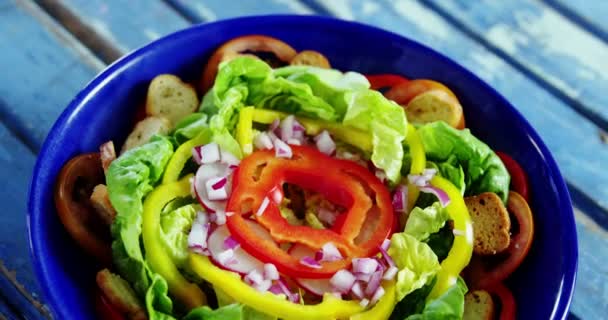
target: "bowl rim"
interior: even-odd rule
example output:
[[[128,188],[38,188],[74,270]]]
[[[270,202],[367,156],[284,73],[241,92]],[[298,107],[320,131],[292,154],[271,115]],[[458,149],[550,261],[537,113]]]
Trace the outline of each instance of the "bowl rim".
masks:
[[[45,185],[36,178],[46,169],[45,156],[50,152],[55,142],[54,134],[66,124],[73,113],[84,107],[100,86],[114,74],[135,60],[143,53],[154,49],[181,37],[186,37],[207,27],[226,24],[269,23],[292,22],[296,19],[313,23],[320,23],[345,28],[363,29],[367,32],[383,33],[399,42],[405,42],[449,64],[478,83],[486,91],[497,97],[500,103],[506,105],[518,120],[535,144],[547,167],[549,175],[554,180],[563,224],[561,228],[565,261],[564,271],[562,275],[560,293],[556,298],[551,318],[566,319],[574,292],[578,263],[578,251],[576,225],[570,195],[557,164],[546,145],[535,130],[524,117],[506,98],[478,76],[447,56],[429,47],[407,37],[385,29],[359,22],[344,20],[332,17],[314,15],[271,14],[240,17],[218,20],[213,22],[194,24],[159,38],[127,53],[106,67],[84,86],[65,108],[50,129],[38,154],[31,179],[28,197],[27,226],[29,242],[29,253],[45,305],[49,305],[53,314],[59,314],[55,302],[62,300],[51,287],[48,271],[41,263],[37,262],[37,257],[42,255],[43,248],[41,234],[36,228],[38,216],[44,212],[42,203],[36,201]]]

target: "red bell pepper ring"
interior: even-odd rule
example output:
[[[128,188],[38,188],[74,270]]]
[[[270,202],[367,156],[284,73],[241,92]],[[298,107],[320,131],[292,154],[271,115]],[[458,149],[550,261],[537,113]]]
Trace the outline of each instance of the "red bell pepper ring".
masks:
[[[402,83],[410,81],[402,76],[394,74],[375,74],[373,75],[365,75],[370,83],[371,89],[376,90],[384,88],[390,88],[396,85]]]
[[[279,271],[289,276],[304,278],[329,278],[337,271],[348,267],[354,257],[368,257],[377,253],[379,245],[392,233],[395,216],[387,188],[370,172],[363,167],[351,161],[332,158],[310,147],[292,146],[293,157],[289,159],[275,157],[274,151],[256,151],[242,161],[233,178],[233,190],[227,205],[227,211],[236,213],[227,219],[227,225],[233,237],[237,239],[245,250],[264,262],[275,264]],[[291,225],[281,216],[279,206],[269,195],[277,190],[282,193],[282,185],[286,183],[295,184],[309,190],[313,190],[322,194],[329,200],[345,209],[343,223],[335,224],[332,229],[314,229],[307,226],[299,226]],[[301,263],[299,259],[291,256],[278,246],[282,243],[302,244],[314,250],[320,250],[327,242],[332,242],[342,253],[344,260],[329,262],[322,262],[320,268],[312,268]],[[268,230],[274,242],[257,233],[247,221],[249,214]],[[371,232],[362,233],[363,226],[369,224],[375,225]],[[263,202],[270,202],[261,215],[256,214]]]
[[[501,159],[507,170],[511,176],[511,188],[518,193],[529,203],[529,188],[527,176],[525,172],[516,160],[511,157],[505,153],[499,151],[495,151],[496,155]]]

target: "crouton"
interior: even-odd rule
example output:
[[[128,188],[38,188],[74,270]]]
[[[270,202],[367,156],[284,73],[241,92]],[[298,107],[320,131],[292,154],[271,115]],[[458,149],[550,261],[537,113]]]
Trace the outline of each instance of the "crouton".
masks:
[[[493,302],[492,297],[487,291],[483,290],[475,290],[477,291],[470,292],[465,295],[465,302],[464,309],[463,320],[490,320],[494,319],[494,311],[495,307]]]
[[[98,286],[101,290],[104,296],[112,306],[116,307],[123,314],[127,315],[127,319],[134,320],[142,320],[147,319],[146,311],[138,299],[135,293],[127,281],[126,281],[119,276],[110,272],[108,269],[103,269],[97,273],[96,280]]]
[[[465,125],[463,111],[462,107],[456,98],[443,90],[435,89],[420,94],[412,99],[405,108],[405,112],[409,121],[416,123],[427,123],[437,121],[444,121],[454,128],[463,129]]]
[[[508,248],[510,241],[510,219],[507,210],[499,197],[495,193],[488,192],[478,195],[469,197],[465,197],[465,202],[473,222],[474,244],[474,253],[482,255],[492,255],[503,251]]]
[[[185,83],[179,78],[173,75],[167,74],[163,74],[154,78],[149,85],[146,102],[146,113],[150,116],[157,116],[167,118],[170,122],[173,126],[186,116],[196,111],[199,106],[199,100],[196,91],[192,85]]]
[[[90,197],[91,204],[99,216],[107,226],[111,226],[112,223],[116,215],[116,212],[112,205],[110,201],[109,196],[106,185],[100,184],[95,186],[92,193]]]
[[[138,122],[132,132],[130,133],[121,149],[121,154],[128,150],[142,145],[146,143],[156,134],[168,134],[171,129],[171,125],[170,121],[163,117],[148,117]]]
[[[291,65],[302,65],[313,66],[327,69],[331,68],[330,64],[327,58],[322,54],[316,51],[310,50],[305,50],[300,52],[295,56],[293,58],[290,62]]]

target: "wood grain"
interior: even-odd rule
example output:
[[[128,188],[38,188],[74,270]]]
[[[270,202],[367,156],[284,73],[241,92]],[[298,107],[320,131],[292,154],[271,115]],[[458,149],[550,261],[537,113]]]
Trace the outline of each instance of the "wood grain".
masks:
[[[577,23],[597,36],[608,42],[608,18],[608,1],[572,0],[541,0],[545,3],[549,5],[566,16],[571,20]]]
[[[473,2],[462,0],[425,0],[423,1],[464,29],[517,68],[548,90],[565,101],[571,106],[602,128],[608,131],[608,97],[603,93],[608,86],[608,45],[594,35],[543,3],[529,0],[497,1],[486,0]]]

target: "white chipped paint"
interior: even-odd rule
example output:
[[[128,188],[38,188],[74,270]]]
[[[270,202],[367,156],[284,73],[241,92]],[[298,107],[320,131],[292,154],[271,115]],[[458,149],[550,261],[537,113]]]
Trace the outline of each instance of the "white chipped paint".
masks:
[[[518,50],[518,46],[522,45],[523,46],[528,44],[528,38],[514,30],[512,27],[506,24],[495,24],[487,31],[486,36],[490,41],[501,48],[509,54],[512,55],[516,54]]]
[[[432,11],[420,4],[419,2],[411,0],[401,0],[392,2],[394,8],[397,13],[421,30],[421,31],[440,39],[448,39],[450,32],[450,27],[442,18]]]
[[[299,1],[287,0],[274,0],[274,2],[287,7],[292,13],[299,14],[310,14],[314,13],[311,9],[300,2]]]
[[[347,0],[336,0],[332,1],[322,1],[320,4],[335,15],[340,18],[347,20],[354,20],[355,16],[352,9],[352,5],[351,1]]]
[[[470,54],[470,59],[479,67],[475,71],[480,77],[489,82],[493,82],[497,80],[503,74],[505,66],[505,62],[493,54],[489,52],[484,50],[485,51],[472,51]]]
[[[143,31],[144,35],[150,39],[151,40],[155,40],[161,37],[161,36],[157,31],[150,29],[144,29]]]
[[[592,35],[555,12],[549,9],[543,9],[540,14],[534,14],[530,12],[519,12],[515,14],[516,20],[520,29],[531,38],[538,42],[543,49],[547,54],[562,55],[575,59],[581,66],[585,66],[590,70],[598,70],[599,75],[608,79],[608,46]]]
[[[95,31],[103,37],[109,42],[113,44],[119,51],[124,52],[128,52],[127,47],[120,43],[108,26],[105,22],[99,19],[88,16],[84,20],[95,29]]]
[[[372,15],[376,13],[380,10],[380,6],[377,3],[377,2],[371,0],[367,0],[363,2],[362,7],[362,11],[363,15],[367,16]]]

